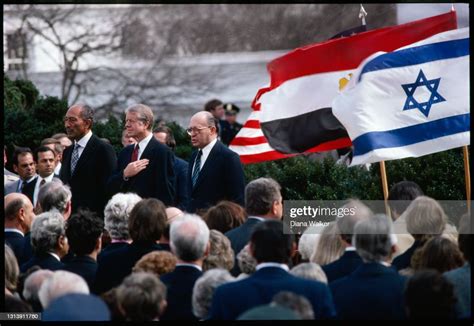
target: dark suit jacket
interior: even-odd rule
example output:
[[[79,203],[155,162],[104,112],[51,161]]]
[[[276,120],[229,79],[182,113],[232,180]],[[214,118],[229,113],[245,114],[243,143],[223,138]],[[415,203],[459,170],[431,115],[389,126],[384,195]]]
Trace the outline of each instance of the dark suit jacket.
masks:
[[[248,218],[245,223],[236,228],[232,229],[225,233],[225,236],[230,240],[232,249],[233,249],[235,261],[234,266],[231,271],[232,276],[238,276],[241,272],[237,262],[237,257],[238,253],[242,250],[249,241],[252,233],[253,229],[260,221],[254,218]]]
[[[37,265],[42,269],[48,269],[52,271],[60,270],[64,268],[64,264],[51,255],[46,253],[47,254],[42,254],[38,255],[34,254],[32,258],[22,265],[21,265],[20,269],[21,273],[23,273],[33,266]]]
[[[246,311],[257,306],[270,303],[274,295],[282,291],[289,291],[307,298],[312,305],[316,319],[327,319],[335,317],[335,309],[329,287],[321,282],[303,279],[292,275],[279,267],[266,267],[257,271],[250,276],[242,280],[228,283],[222,285],[217,288],[214,293],[210,314],[210,319],[229,320],[233,320]]]
[[[114,194],[120,192],[132,192],[136,193],[143,198],[155,198],[160,200],[167,206],[175,204],[173,203],[175,194],[174,187],[173,153],[164,145],[160,143],[153,137],[152,137],[139,159],[149,159],[149,163],[147,167],[136,175],[127,181],[123,180],[123,171],[130,162],[134,146],[133,144],[126,147],[119,153],[117,168],[114,173],[110,178],[108,184],[109,190]]]
[[[392,268],[384,266],[378,263],[363,263],[350,275],[337,280],[330,284],[338,316],[338,318],[345,319],[402,319],[405,317],[403,300],[403,296],[406,278],[400,275]]]
[[[416,250],[417,249],[421,246],[421,242],[417,240],[415,240],[415,241],[411,247],[409,248],[403,253],[395,258],[392,263],[392,267],[394,267],[398,271],[411,266],[411,258]]]
[[[93,135],[92,136],[84,149],[76,165],[74,174],[71,177],[71,165],[70,167],[72,152],[75,146],[69,146],[63,151],[62,166],[60,173],[60,177],[64,184],[68,184],[71,188],[72,196],[72,208],[73,214],[80,207],[86,207],[93,211],[97,212],[99,216],[103,216],[103,211],[108,198],[106,188],[108,178],[116,168],[116,155],[112,146],[102,141],[97,136]]]
[[[14,252],[16,259],[17,257],[18,265],[20,266],[31,258],[31,256],[27,257],[26,258],[25,247],[25,243],[26,241],[24,236],[16,232],[10,231],[5,231],[4,236],[5,234],[5,244],[9,245],[13,252]]]
[[[93,287],[95,279],[97,268],[97,262],[89,256],[76,256],[67,263],[63,269],[79,275],[84,278],[88,285],[90,290]]]
[[[96,261],[99,261],[103,255],[106,255],[112,251],[116,250],[128,245],[128,243],[124,242],[117,242],[115,243],[111,243],[104,247],[102,249],[98,256],[98,260]]]
[[[188,162],[174,155],[174,162],[173,166],[175,173],[176,178],[175,179],[175,187],[176,193],[174,206],[182,210],[185,210],[189,202],[190,198],[187,179],[188,167]]]
[[[197,319],[192,312],[192,294],[194,285],[196,281],[203,273],[196,268],[189,266],[177,266],[174,271],[163,275],[160,278],[163,283],[167,286],[167,300],[168,304],[164,314],[159,318],[162,320],[197,320]]]
[[[342,277],[346,276],[350,274],[360,266],[363,262],[358,254],[355,250],[353,251],[345,251],[343,255],[337,260],[329,264],[321,266],[326,275],[329,283]]]
[[[93,288],[93,292],[99,294],[107,291],[120,284],[125,277],[131,274],[133,266],[141,257],[150,252],[156,250],[163,250],[161,246],[155,243],[149,242],[132,242],[131,244],[123,246],[124,247],[108,252],[107,254],[103,254],[98,262],[98,268],[96,274],[95,284]]]
[[[194,212],[198,209],[206,209],[216,204],[221,200],[229,200],[244,206],[244,195],[245,181],[243,169],[238,155],[229,149],[218,140],[206,160],[200,172],[195,187],[192,186],[192,170],[198,151],[194,152],[189,162],[188,171],[188,189],[191,189],[191,200],[189,205],[187,211]]]

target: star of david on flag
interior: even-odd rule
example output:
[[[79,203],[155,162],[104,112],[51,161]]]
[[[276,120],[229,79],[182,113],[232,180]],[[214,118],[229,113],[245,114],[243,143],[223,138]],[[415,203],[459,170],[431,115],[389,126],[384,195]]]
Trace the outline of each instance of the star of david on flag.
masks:
[[[422,69],[420,69],[416,82],[409,84],[403,84],[401,85],[406,93],[407,97],[403,110],[417,109],[428,118],[432,105],[440,102],[447,101],[438,93],[438,89],[440,82],[441,78],[434,79],[430,80],[427,79]],[[430,96],[428,101],[422,102],[418,101],[415,97],[415,93],[418,87],[424,87],[430,92]]]

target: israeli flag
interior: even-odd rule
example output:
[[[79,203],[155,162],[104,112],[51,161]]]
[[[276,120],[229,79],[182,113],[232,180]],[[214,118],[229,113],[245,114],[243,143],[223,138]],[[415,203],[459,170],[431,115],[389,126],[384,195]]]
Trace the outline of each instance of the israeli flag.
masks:
[[[417,157],[470,144],[469,71],[469,27],[437,34],[421,41],[388,53],[379,52],[367,58],[357,69],[347,86],[333,101],[332,106],[334,114],[347,130],[354,146],[353,159],[350,166],[361,164],[411,157]]]

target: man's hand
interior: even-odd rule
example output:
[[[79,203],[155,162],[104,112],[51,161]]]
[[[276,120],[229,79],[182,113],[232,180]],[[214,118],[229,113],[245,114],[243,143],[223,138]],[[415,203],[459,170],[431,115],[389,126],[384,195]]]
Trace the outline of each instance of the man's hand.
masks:
[[[142,159],[129,163],[127,166],[124,170],[123,175],[125,178],[129,178],[134,176],[136,175],[141,171],[145,169],[149,163],[149,159]]]

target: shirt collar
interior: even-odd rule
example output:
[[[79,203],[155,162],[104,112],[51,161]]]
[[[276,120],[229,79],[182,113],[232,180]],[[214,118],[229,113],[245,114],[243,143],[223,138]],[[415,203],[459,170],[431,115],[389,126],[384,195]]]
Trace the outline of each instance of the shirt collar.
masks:
[[[52,174],[44,178],[43,179],[40,175],[39,178],[40,183],[42,181],[40,180],[45,180],[47,182],[51,182],[53,180],[54,176],[54,171]]]
[[[7,232],[13,232],[21,234],[23,237],[24,235],[24,233],[18,229],[14,228],[5,228],[4,231]]]
[[[288,272],[289,272],[289,267],[285,264],[276,263],[270,262],[265,262],[257,265],[256,268],[257,271],[263,268],[270,267],[275,267],[280,268]]]
[[[153,134],[151,133],[142,140],[138,143],[139,149],[139,154],[138,156],[140,159],[141,155],[148,144],[153,136]]]
[[[248,216],[248,219],[255,219],[259,221],[265,221],[265,219],[261,217],[257,216]]]
[[[92,132],[90,129],[89,132],[84,135],[79,141],[75,142],[75,144],[77,143],[83,148],[85,148],[88,142],[92,136]]]
[[[217,142],[217,138],[216,138],[208,144],[203,148],[202,149],[201,148],[203,157],[207,157],[212,149],[216,143]]]
[[[49,254],[55,258],[59,261],[60,261],[60,257],[56,254],[52,252],[48,252],[48,254]]]
[[[356,251],[356,248],[353,246],[349,246],[345,248],[345,251]]]
[[[176,267],[180,266],[184,266],[193,267],[197,269],[202,272],[202,267],[198,265],[189,263],[179,263],[175,265],[177,266]]]

